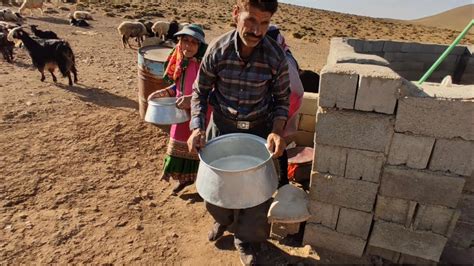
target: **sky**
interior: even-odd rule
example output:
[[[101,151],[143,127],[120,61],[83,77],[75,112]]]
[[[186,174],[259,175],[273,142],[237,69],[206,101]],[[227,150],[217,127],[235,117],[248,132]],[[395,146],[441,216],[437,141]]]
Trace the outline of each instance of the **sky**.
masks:
[[[405,19],[416,19],[428,16],[443,12],[453,8],[469,4],[473,4],[474,0],[280,0],[280,2],[296,5],[328,10],[359,15],[382,18]]]

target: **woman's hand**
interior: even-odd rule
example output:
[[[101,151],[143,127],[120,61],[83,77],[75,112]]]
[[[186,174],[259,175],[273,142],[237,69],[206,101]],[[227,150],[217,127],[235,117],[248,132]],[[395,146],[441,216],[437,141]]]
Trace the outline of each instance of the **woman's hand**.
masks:
[[[176,106],[180,109],[190,109],[191,107],[191,100],[192,96],[190,95],[188,96],[183,96],[179,97],[176,101]]]

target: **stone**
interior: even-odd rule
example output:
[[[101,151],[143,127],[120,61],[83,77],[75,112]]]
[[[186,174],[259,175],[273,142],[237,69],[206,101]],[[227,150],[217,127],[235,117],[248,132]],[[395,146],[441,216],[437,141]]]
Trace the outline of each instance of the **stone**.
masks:
[[[320,224],[329,228],[335,230],[339,215],[340,207],[330,204],[323,203],[318,201],[313,200],[309,202],[309,212],[312,214],[308,222],[313,223]]]
[[[385,161],[385,157],[383,153],[379,153],[359,150],[349,149],[347,156],[347,162],[345,172],[345,177],[353,179],[360,179],[371,182],[379,183],[382,168]]]
[[[429,136],[437,138],[452,138],[459,137],[465,140],[474,140],[473,120],[474,114],[474,102],[466,100],[462,101],[434,98],[408,97],[399,100],[395,126],[395,130],[402,133],[409,132],[413,134]]]
[[[316,115],[318,107],[319,98],[319,94],[315,93],[305,92],[303,98],[301,106],[299,110],[297,111],[301,114],[312,115]]]
[[[356,110],[367,111],[374,111],[379,113],[390,114],[394,113],[399,91],[401,90],[402,82],[400,76],[388,67],[369,65],[359,66],[359,84],[356,97],[355,108]]]
[[[415,218],[414,225],[414,230],[421,230],[434,232],[434,233],[449,237],[452,233],[460,215],[460,211],[453,209],[448,208],[441,206],[432,206],[420,204]]]
[[[393,137],[388,158],[388,164],[393,165],[405,165],[411,168],[422,169],[427,168],[435,140],[434,138],[417,136],[402,134],[395,133]]]
[[[429,168],[432,170],[447,171],[461,175],[466,176],[471,176],[473,172],[474,162],[474,141],[467,141],[456,139],[450,140],[442,139],[438,139],[435,144],[432,156],[430,161]]]
[[[303,242],[304,245],[308,244],[314,247],[318,247],[341,253],[359,257],[363,255],[366,243],[366,241],[362,239],[355,237],[349,236],[332,230],[320,225],[310,223],[306,224]]]
[[[405,254],[422,258],[438,262],[448,238],[432,233],[426,232],[413,231],[397,224],[380,221],[376,221],[373,228],[369,241],[369,245],[390,250],[395,252],[399,252]]]
[[[303,115],[305,114],[301,115],[300,120],[298,127],[298,130],[310,132],[315,132],[316,120],[316,116],[314,115]]]
[[[385,249],[367,245],[366,253],[372,256],[377,256],[394,263],[397,263],[400,257],[400,253],[392,251]]]
[[[372,224],[372,219],[373,215],[370,213],[363,212],[351,209],[341,208],[337,225],[336,231],[349,235],[358,237],[366,240],[369,234],[370,228]]]
[[[414,214],[416,209],[417,203],[415,202],[402,199],[386,197],[379,195],[378,194],[377,198],[375,210],[375,219],[382,220],[399,224],[409,227],[412,222]]]
[[[323,144],[350,148],[387,153],[388,149],[393,133],[393,121],[390,116],[368,113],[364,113],[341,111],[328,111],[324,112],[319,112],[317,116],[316,135],[315,141],[319,144]]]
[[[321,107],[335,107],[347,109],[354,109],[354,106],[357,88],[359,76],[357,73],[357,65],[353,64],[337,64],[335,65],[326,65],[322,70],[320,74],[321,76],[320,96],[319,103]]]
[[[312,185],[310,191],[310,198],[319,201],[330,204],[333,204],[349,208],[368,212],[372,211],[374,204],[378,188],[378,185],[373,183],[357,180],[347,179],[342,177],[338,177],[316,173],[314,173],[312,177]]]
[[[315,155],[315,171],[322,173],[327,173],[339,176],[344,176],[346,163],[347,159],[347,149],[342,148],[334,146],[330,146],[321,144],[316,144]]]
[[[443,175],[434,172],[415,170],[398,167],[386,166],[383,171],[379,195],[416,201],[420,203],[434,205],[440,205],[455,208],[461,196],[462,190],[465,182],[463,178],[451,176]]]

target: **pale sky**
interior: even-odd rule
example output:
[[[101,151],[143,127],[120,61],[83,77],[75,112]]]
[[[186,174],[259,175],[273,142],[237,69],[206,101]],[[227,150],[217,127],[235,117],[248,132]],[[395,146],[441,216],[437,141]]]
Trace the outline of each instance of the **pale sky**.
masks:
[[[474,0],[280,0],[280,2],[296,5],[328,10],[365,16],[385,18],[404,19],[416,19],[440,13],[453,8],[469,4],[473,4]]]

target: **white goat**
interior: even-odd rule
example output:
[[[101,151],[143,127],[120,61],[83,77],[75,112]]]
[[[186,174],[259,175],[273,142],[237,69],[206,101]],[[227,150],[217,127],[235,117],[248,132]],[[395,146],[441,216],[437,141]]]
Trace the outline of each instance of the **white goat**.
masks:
[[[128,42],[129,38],[136,38],[137,42],[140,47],[143,40],[143,37],[147,35],[147,31],[146,28],[143,23],[139,22],[135,22],[125,21],[120,24],[117,29],[119,33],[122,37],[122,43],[124,48],[126,48],[126,44],[128,44],[131,49],[131,46]]]
[[[91,13],[86,11],[76,11],[68,16],[71,20],[73,18],[77,20],[81,19],[86,20],[93,20]]]
[[[165,40],[165,39],[170,27],[170,23],[165,21],[158,21],[154,23],[152,27],[152,30],[159,39]]]
[[[30,11],[30,15],[33,15],[33,9],[40,9],[42,15],[44,15],[43,10],[43,4],[44,0],[24,0],[24,1],[20,8],[19,9],[19,13],[21,14],[27,9],[31,10]]]
[[[15,13],[10,9],[9,8],[5,8],[0,10],[0,20],[4,21],[8,21],[12,22],[21,23],[23,22],[23,18],[19,15]]]

